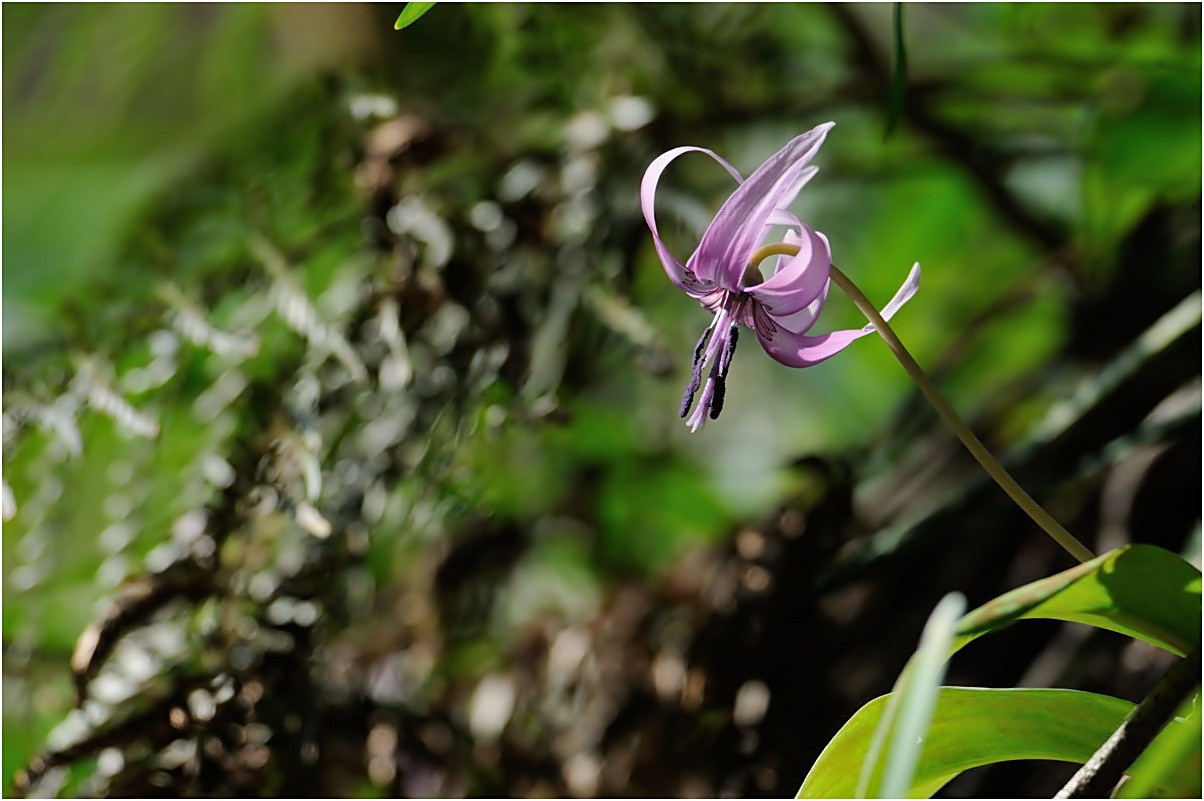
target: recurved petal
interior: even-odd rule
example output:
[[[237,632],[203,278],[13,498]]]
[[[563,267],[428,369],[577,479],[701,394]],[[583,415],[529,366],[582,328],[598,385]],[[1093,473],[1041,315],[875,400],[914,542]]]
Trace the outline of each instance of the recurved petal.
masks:
[[[829,121],[795,138],[758,168],[725,202],[708,228],[691,260],[691,264],[699,279],[713,281],[730,290],[737,290],[747,260],[759,243],[766,223],[774,212],[787,206],[816,170],[807,166],[821,146],[828,131],[834,124]]]
[[[788,366],[797,367],[808,367],[819,363],[837,354],[857,339],[874,332],[875,328],[872,323],[856,330],[841,330],[822,335],[810,336],[789,330],[759,305],[755,312],[755,331],[763,347],[772,358]],[[920,265],[916,262],[904,283],[881,312],[884,319],[888,320],[918,291],[920,275]]]
[[[774,210],[764,227],[761,241],[765,240],[773,227],[783,227],[787,229],[783,234],[783,243],[797,245],[800,241],[798,233],[804,226],[795,214],[784,209]],[[783,267],[790,257],[782,256],[774,256],[773,261],[774,266],[771,274],[776,274]]]
[[[800,334],[805,333],[814,325],[822,310],[826,301],[830,286],[830,278],[825,284],[818,297],[802,309],[789,315],[771,317],[773,322],[791,332]]]
[[[658,183],[663,172],[674,159],[688,152],[701,152],[716,160],[738,182],[742,181],[740,174],[725,160],[709,149],[691,146],[684,146],[669,150],[652,161],[646,170],[641,183],[640,197],[643,214],[652,235],[655,248],[668,277],[675,284],[695,296],[708,292],[715,288],[713,281],[691,274],[682,263],[669,249],[659,235],[655,214],[655,196]]]
[[[796,255],[788,258],[775,274],[762,283],[744,290],[761,304],[768,313],[776,317],[789,316],[807,307],[821,295],[830,276],[831,257],[828,243],[822,235],[806,226],[802,226],[801,237],[787,236],[785,242],[795,244],[790,240],[796,240],[799,250]]]
[[[802,228],[802,224],[798,217],[792,213],[783,209],[779,209],[772,212],[766,223],[766,228],[777,225],[791,227],[797,230]],[[792,232],[787,232],[787,239],[794,233]]]
[[[802,224],[800,221],[794,230],[787,230],[783,237],[783,244],[796,245],[800,245],[801,239],[799,233],[802,229]],[[785,255],[779,255],[774,257],[774,265],[773,274],[775,275],[783,269],[790,261],[793,257]],[[789,214],[789,212],[784,212],[780,211],[775,214]]]
[[[756,328],[757,336],[766,352],[773,358],[783,364],[792,367],[808,367],[819,363],[837,354],[854,341],[869,332],[862,330],[843,330],[815,336],[794,333],[773,325],[767,326],[758,324]]]
[[[881,311],[883,318],[889,321],[896,312],[915,295],[919,288],[921,273],[920,263],[916,262],[911,269],[906,280],[891,300]],[[866,326],[872,330],[873,325]]]

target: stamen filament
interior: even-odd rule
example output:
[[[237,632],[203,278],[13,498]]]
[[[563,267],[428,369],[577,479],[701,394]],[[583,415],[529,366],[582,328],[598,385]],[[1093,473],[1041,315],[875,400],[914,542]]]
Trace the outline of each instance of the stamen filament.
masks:
[[[729,332],[729,339],[726,348],[721,356],[720,369],[720,374],[725,377],[728,373],[738,341],[738,336],[739,330],[738,325],[732,325]]]
[[[695,396],[701,384],[701,376],[704,365],[703,360],[703,352],[709,337],[714,329],[713,323],[702,334],[696,345],[693,357],[691,378],[684,392],[679,412],[679,417],[685,418],[689,411]]]
[[[720,308],[711,324],[704,332],[695,349],[691,380],[685,390],[679,412],[679,416],[684,418],[689,411],[701,383],[702,371],[713,359],[721,341],[725,339],[721,333],[731,317],[730,310],[726,304]],[[687,422],[693,426],[693,422],[700,414],[704,415],[709,407],[714,390],[712,380],[708,379],[706,384],[702,385],[703,393],[696,411]],[[712,378],[716,372],[712,369]],[[704,351],[703,342],[707,343]]]
[[[726,383],[724,376],[720,375],[713,375],[712,379],[714,383],[713,395],[709,407],[709,418],[716,421],[722,410],[725,397]]]
[[[738,325],[732,325],[729,330],[727,339],[722,352],[712,368],[711,377],[714,382],[714,391],[710,406],[709,415],[712,420],[716,420],[721,413],[725,397],[726,380],[738,339]]]

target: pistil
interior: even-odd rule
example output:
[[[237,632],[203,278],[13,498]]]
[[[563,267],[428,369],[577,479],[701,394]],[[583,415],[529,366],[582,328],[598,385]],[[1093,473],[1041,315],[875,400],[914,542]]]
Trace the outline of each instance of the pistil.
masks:
[[[779,255],[794,256],[798,254],[799,250],[799,246],[794,244],[784,243],[773,243],[761,247],[753,253],[748,262],[748,269],[755,271],[759,276],[759,264],[770,256]],[[745,275],[748,275],[747,269]]]

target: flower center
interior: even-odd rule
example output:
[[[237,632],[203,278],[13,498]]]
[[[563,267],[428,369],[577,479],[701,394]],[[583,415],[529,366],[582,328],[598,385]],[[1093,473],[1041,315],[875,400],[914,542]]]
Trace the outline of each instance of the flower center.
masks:
[[[741,280],[741,286],[745,289],[755,286],[763,282],[764,278],[758,266],[754,263],[749,263],[746,267]]]

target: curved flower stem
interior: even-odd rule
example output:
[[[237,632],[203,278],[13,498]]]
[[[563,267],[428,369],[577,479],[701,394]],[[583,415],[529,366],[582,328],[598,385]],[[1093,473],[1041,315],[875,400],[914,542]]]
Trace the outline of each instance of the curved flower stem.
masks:
[[[1094,554],[1064,528],[1020,486],[960,418],[908,351],[878,311],[853,282],[833,264],[830,277],[853,301],[860,311],[865,314],[908,374],[945,422],[989,475],[1020,508],[1062,547],[1082,563],[1094,559]]]

